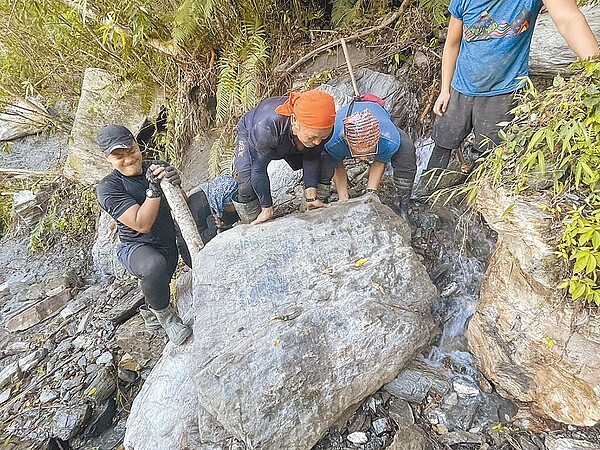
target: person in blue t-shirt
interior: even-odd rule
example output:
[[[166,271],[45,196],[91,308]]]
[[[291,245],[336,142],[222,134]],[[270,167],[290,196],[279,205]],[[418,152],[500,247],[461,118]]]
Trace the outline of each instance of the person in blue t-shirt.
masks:
[[[542,4],[547,8],[560,33],[580,59],[586,59],[598,54],[598,43],[585,18],[578,8],[575,0],[518,0],[509,1],[488,0],[451,0],[449,11],[451,16],[442,59],[441,90],[433,108],[437,117],[434,125],[433,138],[435,145],[427,169],[446,169],[452,150],[458,147],[472,130],[475,135],[475,149],[482,154],[489,143],[500,143],[498,135],[500,124],[511,120],[510,110],[514,107],[513,95],[521,86],[521,78],[529,75],[528,59],[534,26]]]
[[[394,204],[395,210],[410,224],[408,213],[409,202],[416,171],[415,147],[408,134],[395,126],[388,111],[380,104],[381,100],[376,98],[374,101],[357,99],[337,111],[332,138],[325,144],[325,151],[331,156],[331,160],[322,167],[322,171],[333,170],[333,178],[340,201],[349,199],[347,177],[343,163],[343,159],[354,158],[363,160],[373,158],[369,173],[367,192],[377,193],[387,163],[391,162],[395,186],[397,191],[397,198]]]

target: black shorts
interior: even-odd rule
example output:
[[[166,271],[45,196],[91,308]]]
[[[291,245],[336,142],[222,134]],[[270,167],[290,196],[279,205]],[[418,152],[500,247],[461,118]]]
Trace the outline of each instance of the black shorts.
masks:
[[[462,94],[452,88],[449,104],[446,111],[441,117],[437,116],[434,124],[433,139],[438,146],[448,149],[457,149],[472,130],[475,135],[475,149],[481,152],[485,151],[490,141],[496,144],[501,143],[498,133],[503,126],[499,124],[511,121],[514,116],[509,112],[515,107],[514,93],[485,97],[475,97]]]

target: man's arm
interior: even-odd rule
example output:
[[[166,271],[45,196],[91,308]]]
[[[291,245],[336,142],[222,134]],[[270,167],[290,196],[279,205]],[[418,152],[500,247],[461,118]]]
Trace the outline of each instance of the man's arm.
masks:
[[[338,193],[338,197],[340,201],[344,201],[349,199],[348,184],[346,170],[342,161],[334,169],[333,181],[336,187]]]
[[[122,215],[117,218],[117,220],[130,228],[143,234],[147,234],[150,230],[155,221],[158,214],[161,198],[147,198],[142,205],[134,205],[127,209]]]
[[[440,93],[433,107],[434,113],[440,116],[446,111],[450,98],[451,84],[454,73],[462,39],[463,25],[463,21],[451,16],[449,24],[447,36],[443,51],[442,60],[441,88]]]
[[[371,165],[369,171],[369,176],[368,180],[367,189],[372,189],[378,191],[379,187],[385,168],[386,164],[382,162],[375,160]]]
[[[577,55],[582,60],[588,59],[599,53],[598,42],[585,17],[578,7],[575,0],[544,0],[544,3],[549,13],[559,32],[566,41],[569,46]]]

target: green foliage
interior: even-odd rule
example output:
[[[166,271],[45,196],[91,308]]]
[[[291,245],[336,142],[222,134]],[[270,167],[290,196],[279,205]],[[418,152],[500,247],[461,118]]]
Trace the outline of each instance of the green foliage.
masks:
[[[12,193],[2,193],[0,196],[0,238],[4,235],[10,226],[12,222],[12,214],[13,198]]]
[[[431,15],[435,24],[439,26],[445,24],[447,21],[448,16],[447,13],[450,0],[418,0],[419,6],[429,12]]]
[[[260,75],[266,66],[268,57],[267,46],[265,39],[265,30],[259,22],[243,24],[239,33],[233,36],[233,40],[220,59],[219,64],[220,68],[217,86],[217,112],[216,116],[217,122],[221,123],[230,115],[238,115],[254,107],[260,99]]]
[[[225,127],[218,139],[217,138],[211,147],[209,162],[209,174],[211,178],[220,175],[232,175],[233,171],[233,160],[235,153],[235,135],[232,122],[229,125]]]
[[[600,267],[600,204],[593,213],[582,217],[585,207],[581,206],[569,214],[565,220],[565,227],[561,242],[558,246],[559,250],[558,254],[572,266],[572,276],[561,283],[559,287],[567,290],[573,299],[582,299],[593,302],[600,307],[600,288],[597,284],[598,280],[598,267]]]
[[[51,197],[49,201],[46,213],[30,234],[29,247],[32,251],[44,251],[51,247],[61,235],[74,240],[94,232],[99,211],[96,199],[95,191],[93,187],[75,184],[65,184],[57,189]]]
[[[324,70],[315,74],[308,79],[304,85],[304,90],[309,90],[314,88],[331,80],[334,76],[334,70]]]
[[[600,60],[588,62],[578,62],[571,67],[578,72],[568,80],[559,76],[555,77],[553,85],[541,92],[536,91],[530,81],[521,98],[521,104],[514,110],[516,117],[501,135],[504,142],[479,161],[480,165],[469,177],[468,182],[452,192],[452,196],[463,195],[470,203],[475,200],[479,184],[484,180],[507,187],[517,195],[545,191],[551,195],[551,205],[543,207],[551,212],[562,226],[558,244],[557,256],[566,263],[565,280],[558,286],[562,289],[567,289],[573,301],[579,299],[600,304],[600,285],[598,281],[600,262]],[[437,193],[438,199],[449,193]]]
[[[354,24],[359,26],[364,25],[365,19],[369,20],[369,16],[379,16],[385,13],[389,8],[392,2],[384,0],[333,0],[332,4],[331,19],[331,25],[334,27],[342,27]]]

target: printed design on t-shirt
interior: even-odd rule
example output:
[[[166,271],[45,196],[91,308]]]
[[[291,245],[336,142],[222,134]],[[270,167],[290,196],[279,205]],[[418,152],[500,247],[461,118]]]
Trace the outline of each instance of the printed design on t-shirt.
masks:
[[[486,11],[476,22],[470,25],[465,24],[463,28],[464,34],[464,39],[469,42],[493,39],[497,39],[517,35],[525,32],[531,28],[531,11],[524,7],[521,11],[510,24],[505,20],[499,23]]]

